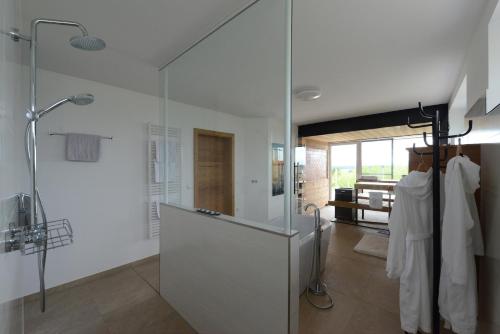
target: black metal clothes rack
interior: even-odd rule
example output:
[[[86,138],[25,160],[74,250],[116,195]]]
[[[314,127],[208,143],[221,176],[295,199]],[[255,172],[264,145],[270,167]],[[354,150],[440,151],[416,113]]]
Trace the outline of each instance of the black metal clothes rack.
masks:
[[[439,334],[441,325],[439,307],[439,288],[442,256],[441,249],[441,216],[440,169],[442,161],[440,155],[440,147],[442,143],[446,146],[444,162],[448,157],[448,139],[455,138],[460,138],[470,133],[473,125],[472,120],[469,120],[468,129],[465,133],[454,135],[448,135],[448,124],[440,116],[440,111],[436,110],[432,113],[427,113],[423,108],[419,101],[419,112],[421,117],[429,120],[427,124],[411,125],[409,116],[407,125],[411,128],[417,128],[432,127],[432,145],[427,142],[427,133],[423,131],[423,138],[425,143],[428,147],[432,147],[432,152],[418,152],[415,148],[415,144],[413,147],[413,152],[420,155],[432,155],[433,181],[433,274],[432,285],[433,289],[432,294],[432,334]]]

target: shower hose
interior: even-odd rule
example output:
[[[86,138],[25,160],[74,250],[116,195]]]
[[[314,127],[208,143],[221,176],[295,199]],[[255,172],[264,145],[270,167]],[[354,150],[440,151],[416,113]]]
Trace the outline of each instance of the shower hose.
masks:
[[[325,310],[333,307],[334,303],[332,298],[328,292],[326,284],[322,281],[319,276],[314,278],[313,277],[315,270],[316,265],[319,269],[321,265],[320,253],[322,230],[321,225],[317,228],[315,228],[315,231],[313,243],[313,256],[310,274],[309,279],[309,285],[306,289],[306,298],[310,304],[319,309]],[[327,304],[321,305],[317,304],[311,300],[309,293],[310,293],[310,285],[318,282],[320,287],[320,293],[312,293],[319,296],[326,296],[328,300]],[[319,273],[320,270],[316,271]]]
[[[45,290],[45,272],[47,253],[47,238],[48,228],[47,219],[42,201],[39,194],[38,188],[36,188],[36,199],[32,199],[32,206],[34,205],[33,201],[35,200],[38,202],[38,206],[40,210],[42,221],[42,227],[38,222],[36,227],[30,227],[36,229],[39,237],[36,241],[34,240],[37,247],[37,256],[40,291],[40,306],[41,312],[45,312],[46,301]],[[25,132],[25,149],[26,159],[28,166],[28,170],[31,176],[30,162],[32,160],[29,143],[31,136],[29,129],[30,125],[28,121]]]

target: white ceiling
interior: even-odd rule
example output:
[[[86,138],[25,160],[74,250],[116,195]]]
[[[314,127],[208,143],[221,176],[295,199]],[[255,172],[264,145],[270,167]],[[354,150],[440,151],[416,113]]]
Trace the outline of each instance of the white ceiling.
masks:
[[[47,26],[41,27],[39,36],[40,46],[40,66],[46,69],[101,82],[149,94],[158,95],[158,68],[169,60],[201,38],[220,23],[247,5],[251,0],[74,0],[22,0],[22,14],[25,21],[24,31],[28,32],[30,20],[38,17],[64,19],[77,21],[85,25],[90,34],[103,38],[107,44],[107,49],[97,52],[84,52],[76,50],[69,46],[68,39],[79,32],[70,28]]]
[[[426,105],[448,102],[457,79],[467,45],[478,22],[486,0],[480,0],[294,0],[294,85],[319,85],[324,93],[318,101],[306,103],[294,101],[294,120],[300,124],[413,107],[419,99]],[[74,32],[58,27],[44,27],[40,35],[40,63],[43,68],[151,94],[158,94],[158,68],[208,32],[225,18],[243,8],[251,0],[216,0],[206,1],[184,0],[22,0],[23,15],[27,25],[34,16],[77,20],[85,24],[90,32],[107,40],[108,48],[99,52],[82,52],[71,48],[67,42]],[[265,55],[276,41],[265,33],[267,25],[261,22],[256,34],[247,34],[240,39],[240,47],[246,43],[259,46],[246,56],[236,51],[223,60],[225,65],[249,64],[244,59],[252,59],[253,66],[240,66],[237,75],[230,76],[221,66],[219,72],[199,71],[185,75],[193,80],[185,83],[192,89],[184,91],[184,100],[191,99],[193,104],[215,108],[236,114],[247,115],[254,110],[274,110],[282,108],[274,97],[278,95],[277,80],[257,80],[264,71],[271,77]]]
[[[295,59],[294,76],[296,84],[312,84],[321,86],[324,97],[313,103],[296,102],[296,122],[304,123],[415,107],[419,100],[426,105],[442,103],[448,103],[457,80],[467,45],[479,21],[486,1],[480,0],[333,0],[309,0],[305,1],[295,1],[294,8],[296,15],[294,22]]]

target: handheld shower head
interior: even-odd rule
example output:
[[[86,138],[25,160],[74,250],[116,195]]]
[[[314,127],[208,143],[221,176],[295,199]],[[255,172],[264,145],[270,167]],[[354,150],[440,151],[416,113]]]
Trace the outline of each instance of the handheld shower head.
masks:
[[[90,104],[94,102],[94,96],[91,94],[86,93],[88,94],[81,94],[62,99],[47,107],[38,111],[35,116],[37,120],[38,119],[44,116],[53,110],[66,103],[70,102],[76,105],[77,105],[81,106]],[[33,118],[29,112],[28,114],[28,118],[32,119]]]
[[[96,51],[104,49],[106,47],[106,43],[102,39],[84,34],[85,35],[79,36],[75,36],[70,39],[70,44],[74,47],[78,49],[90,51]]]
[[[91,94],[87,93],[85,94],[81,94],[73,96],[69,98],[68,98],[73,104],[82,106],[90,104],[94,102],[94,96]]]

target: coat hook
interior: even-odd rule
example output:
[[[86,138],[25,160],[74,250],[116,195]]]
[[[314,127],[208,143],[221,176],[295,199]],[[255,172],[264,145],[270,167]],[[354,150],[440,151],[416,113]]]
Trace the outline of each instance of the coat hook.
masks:
[[[412,125],[410,121],[410,116],[408,116],[407,122],[407,126],[410,128],[414,129],[427,127],[432,126],[432,123],[428,123],[419,125]]]
[[[427,114],[424,110],[422,106],[422,103],[420,102],[418,102],[418,108],[420,113],[422,117],[430,119],[434,118],[434,116],[432,115]]]
[[[427,145],[425,146],[432,147],[432,145],[428,143],[427,138],[427,132],[423,132],[423,137],[424,143]]]
[[[473,121],[471,120],[469,120],[468,127],[467,131],[461,134],[445,136],[439,136],[439,139],[443,139],[458,138],[463,137],[470,133],[472,131],[473,125]]]

